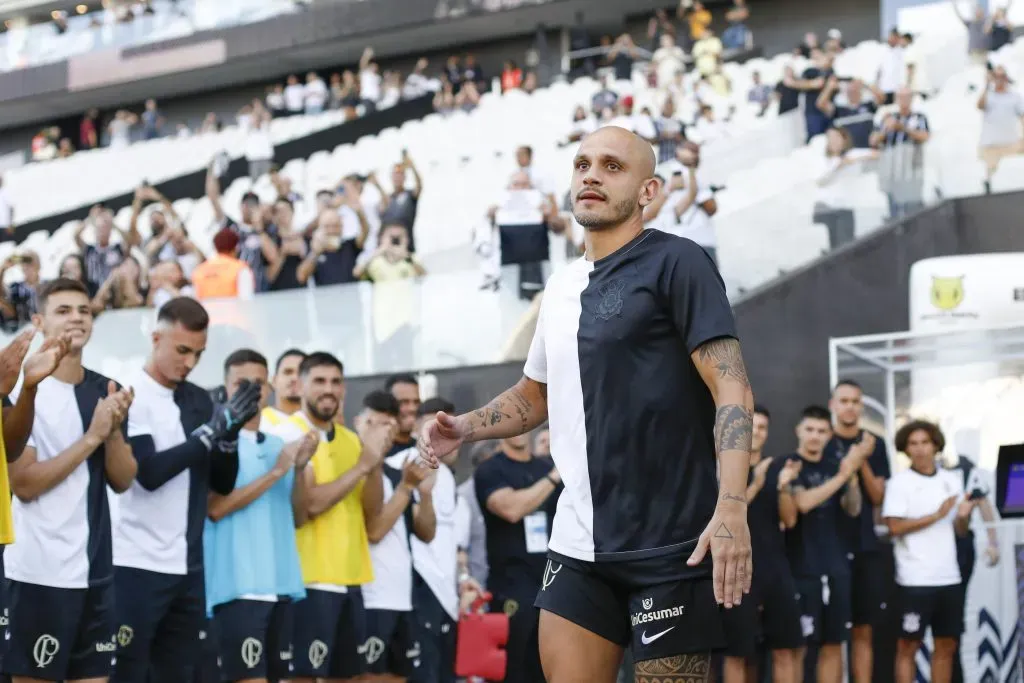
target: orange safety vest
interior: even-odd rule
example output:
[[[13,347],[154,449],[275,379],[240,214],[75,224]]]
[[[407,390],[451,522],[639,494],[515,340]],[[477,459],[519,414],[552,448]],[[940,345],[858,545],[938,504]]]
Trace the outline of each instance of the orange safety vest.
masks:
[[[236,297],[238,293],[238,277],[241,271],[249,267],[239,259],[233,257],[217,254],[199,265],[193,270],[192,277],[193,286],[198,299],[225,298]]]

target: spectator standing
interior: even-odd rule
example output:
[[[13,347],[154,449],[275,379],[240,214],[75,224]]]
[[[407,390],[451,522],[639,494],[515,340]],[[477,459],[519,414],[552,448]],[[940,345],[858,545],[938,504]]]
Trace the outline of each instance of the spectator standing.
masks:
[[[114,597],[110,518],[106,486],[118,493],[125,491],[135,478],[137,465],[123,428],[134,394],[82,365],[82,351],[92,335],[92,317],[85,289],[79,282],[57,279],[40,289],[40,314],[34,319],[48,342],[66,344],[66,352],[45,379],[34,376],[25,382],[35,404],[31,433],[19,457],[9,465],[14,533],[22,542],[6,546],[4,557],[9,622],[2,671],[16,680],[60,680],[105,679],[111,672],[117,622],[113,611]]]
[[[534,606],[534,600],[547,579],[545,565],[551,522],[562,486],[560,477],[550,460],[534,458],[530,453],[528,435],[502,439],[500,451],[477,468],[474,476],[476,496],[484,516],[487,538],[487,555],[489,563],[488,589],[492,594],[491,611],[504,613],[509,616],[510,628],[507,647],[508,659],[505,679],[506,683],[530,683],[543,679],[539,658],[538,629],[539,612]]]
[[[886,606],[892,602],[891,590],[893,573],[892,548],[877,537],[874,520],[879,519],[887,482],[891,476],[889,458],[884,440],[861,428],[864,405],[862,388],[852,380],[839,381],[832,393],[829,406],[833,416],[834,434],[825,449],[825,457],[840,463],[858,444],[870,454],[857,473],[862,502],[860,514],[846,529],[853,558],[851,569],[853,592],[851,660],[852,683],[872,683],[875,671],[873,646],[875,630],[883,628],[887,615]]]
[[[698,73],[709,78],[720,70],[721,58],[723,47],[722,43],[710,28],[705,28],[694,43],[691,53],[695,63],[695,67]]]
[[[270,283],[268,271],[280,256],[274,237],[275,230],[265,222],[258,195],[248,192],[243,195],[240,208],[240,222],[236,222],[225,215],[222,207],[219,180],[214,172],[214,163],[207,170],[206,193],[212,204],[216,223],[235,232],[239,238],[236,256],[248,266],[254,275],[256,292],[267,291]]]
[[[318,225],[311,238],[309,252],[298,267],[296,273],[299,283],[304,285],[312,278],[317,286],[348,283],[356,280],[354,272],[359,254],[363,247],[369,230],[369,225],[356,197],[345,196],[346,204],[342,208],[344,214],[334,209],[326,209],[320,213]]]
[[[305,114],[310,115],[317,114],[323,111],[327,103],[329,96],[329,92],[325,83],[315,72],[309,72],[306,79],[306,83],[304,91],[304,108]]]
[[[915,658],[928,628],[933,632],[934,648],[931,657],[931,680],[937,683],[951,683],[953,660],[963,628],[965,594],[961,587],[961,573],[957,562],[956,537],[966,534],[975,502],[965,498],[959,478],[937,466],[936,459],[945,446],[944,436],[936,425],[915,419],[903,426],[896,435],[896,447],[911,459],[911,468],[894,476],[886,489],[883,515],[893,538],[898,589],[897,607],[901,622],[900,638],[897,644],[896,683],[912,683],[917,675]]]
[[[698,0],[691,2],[688,0],[681,0],[678,11],[678,17],[688,23],[690,39],[695,42],[701,38],[712,22],[712,16],[710,11],[706,9],[703,3]]]
[[[913,35],[909,33],[904,33],[901,38],[904,49],[904,57],[907,74],[907,86],[910,90],[924,99],[928,98],[932,92],[932,88],[928,75],[926,57],[922,50],[914,41]]]
[[[86,277],[86,268],[85,261],[81,254],[73,253],[65,257],[61,262],[58,273],[59,277],[75,280],[80,282],[86,287],[91,300],[98,288],[93,285]]]
[[[631,82],[633,65],[636,60],[640,58],[640,53],[630,34],[624,32],[615,41],[607,55],[607,62],[612,66],[615,80]]]
[[[472,83],[480,93],[487,92],[490,90],[488,80],[482,68],[477,61],[476,56],[471,53],[467,53],[462,60],[462,83]]]
[[[985,26],[985,30],[989,40],[989,50],[993,52],[997,51],[1011,42],[1013,34],[1013,25],[1009,20],[1007,14],[1009,6],[1013,0],[1009,0],[1006,6],[995,8]]]
[[[178,262],[174,261],[166,261],[154,265],[150,270],[148,276],[149,285],[147,294],[146,305],[152,308],[158,309],[171,300],[180,296],[186,296],[195,297],[195,292]]]
[[[517,89],[521,86],[523,78],[523,72],[514,61],[510,60],[505,62],[501,77],[501,88],[503,93],[512,90]]]
[[[303,234],[294,227],[294,206],[291,200],[286,197],[279,197],[273,204],[273,215],[279,251],[279,257],[267,271],[271,290],[276,291],[299,288],[303,285],[298,278],[298,268],[309,253],[309,243]]]
[[[428,76],[427,71],[430,62],[425,58],[419,58],[413,69],[406,78],[402,90],[402,98],[407,100],[425,96],[439,90],[440,84],[437,80]]]
[[[905,88],[896,94],[897,111],[886,115],[872,135],[872,146],[880,149],[879,178],[881,190],[887,194],[891,219],[900,218],[924,205],[924,146],[931,136],[927,116],[912,109],[912,93]]]
[[[830,248],[834,249],[855,240],[855,224],[856,194],[850,191],[849,182],[862,173],[864,162],[879,158],[876,150],[854,148],[852,136],[847,128],[831,128],[826,132],[825,169],[817,182],[817,194],[814,207],[814,221],[825,225],[828,230]]]
[[[407,449],[385,459],[382,469],[383,503],[377,516],[367,516],[367,531],[374,570],[374,580],[363,587],[370,647],[366,652],[370,681],[389,681],[396,677],[408,679],[422,667],[423,648],[418,639],[419,629],[413,609],[415,603],[412,541],[430,542],[436,535],[436,519],[433,494],[436,478],[435,473],[419,462],[415,452]],[[363,400],[367,410],[395,417],[398,411],[397,401],[387,391],[374,391]]]
[[[773,96],[778,100],[778,113],[780,116],[799,107],[800,91],[794,87],[797,79],[792,65],[785,65],[782,79],[776,84]]]
[[[876,86],[884,97],[883,104],[892,104],[895,100],[895,93],[902,88],[906,87],[913,78],[912,69],[908,69],[902,35],[894,27],[889,34],[876,81]]]
[[[666,231],[689,239],[698,244],[717,265],[717,240],[712,219],[717,210],[717,203],[709,186],[700,182],[698,172],[700,161],[699,149],[693,142],[679,148],[676,161],[665,164],[666,170],[671,169],[673,174],[672,190],[667,199],[667,205],[662,211],[669,210],[668,222],[662,225],[671,225],[673,215],[677,224],[672,228],[661,228]]]
[[[772,87],[762,82],[760,72],[754,70],[751,74],[751,85],[747,94],[747,102],[753,106],[758,116],[763,116],[771,104],[773,91]]]
[[[3,282],[8,270],[15,265],[20,265],[22,279],[11,283],[7,288],[6,295],[0,299],[0,313],[7,331],[12,332],[31,322],[33,315],[38,314],[37,299],[38,290],[41,284],[39,255],[32,251],[25,251],[20,254],[8,257],[0,268],[0,283]]]
[[[366,47],[361,57],[359,65],[359,92],[360,102],[368,113],[375,110],[382,95],[382,78],[379,72],[379,65],[373,61],[374,51],[372,47]]]
[[[358,434],[336,421],[343,414],[344,380],[342,363],[329,353],[319,352],[308,355],[300,364],[301,410],[270,431],[289,443],[313,431],[321,441],[309,465],[301,473],[309,495],[298,510],[296,538],[307,598],[295,604],[293,644],[296,656],[292,683],[314,683],[317,678],[343,679],[359,677],[366,673],[367,622],[361,587],[374,579],[365,519],[375,519],[383,505],[382,459],[390,447],[394,417],[371,409],[364,412],[357,426]]]
[[[733,0],[733,7],[727,10],[725,17],[729,25],[722,34],[723,47],[728,50],[740,50],[752,48],[753,43],[752,34],[745,22],[749,19],[750,13],[745,0]]]
[[[673,97],[666,97],[661,110],[661,115],[654,121],[657,137],[658,163],[663,163],[675,159],[679,148],[686,140],[686,126],[677,115]]]
[[[265,99],[266,107],[273,117],[279,117],[287,114],[288,112],[284,91],[284,87],[280,84],[276,84],[267,88]]]
[[[657,87],[660,95],[664,96],[667,92],[668,87],[675,78],[675,74],[681,71],[685,71],[685,51],[675,43],[674,35],[666,33],[661,35],[658,48],[652,55],[652,65],[655,70]]]
[[[225,496],[211,492],[203,534],[206,608],[216,633],[222,680],[237,681],[289,679],[292,672],[292,602],[306,597],[296,544],[293,502],[306,500],[305,480],[301,475],[319,444],[319,436],[312,432],[286,446],[283,440],[260,430],[261,415],[257,412],[242,428],[238,436],[238,469],[232,494]],[[225,361],[224,385],[228,402],[249,384],[261,388],[260,409],[265,408],[270,392],[267,361],[262,355],[248,348],[232,352]]]
[[[109,278],[110,274],[124,259],[136,238],[123,232],[114,226],[112,210],[97,204],[90,211],[88,220],[94,228],[94,243],[88,243],[84,240],[83,233],[88,224],[84,221],[79,223],[73,235],[75,242],[85,261],[87,280],[97,289]],[[120,243],[111,243],[111,237],[116,230],[121,239]]]
[[[98,110],[94,109],[89,109],[84,115],[80,124],[79,139],[79,148],[83,150],[96,149],[99,145],[99,141],[97,128],[98,122]]]
[[[59,140],[57,158],[65,159],[70,157],[74,154],[75,150],[69,138],[64,137]]]
[[[248,162],[249,177],[255,182],[265,174],[269,173],[273,164],[274,148],[270,132],[271,115],[261,107],[259,110],[254,110],[251,116],[251,121],[245,136],[245,156]]]
[[[364,264],[356,265],[353,276],[357,279],[365,279],[375,283],[397,281],[425,275],[426,271],[415,255],[408,251],[408,234],[403,226],[394,224],[382,227],[380,245]]]
[[[143,139],[148,140],[157,138],[161,136],[164,122],[164,118],[158,109],[155,99],[147,99],[145,103],[144,110],[141,116]]]
[[[246,263],[236,257],[239,240],[238,234],[228,228],[222,228],[213,238],[215,254],[194,269],[192,277],[196,296],[199,300],[226,298],[246,300],[251,299],[255,292],[255,280],[251,270]]]
[[[142,268],[134,256],[129,255],[113,270],[108,278],[98,290],[92,301],[93,312],[97,315],[104,310],[116,310],[130,308],[138,308],[146,305],[148,291],[144,283]]]
[[[202,533],[210,491],[224,496],[232,492],[239,468],[236,446],[239,431],[259,410],[260,388],[253,384],[239,390],[216,413],[208,391],[186,381],[206,347],[209,317],[205,309],[193,299],[180,296],[159,309],[149,358],[131,379],[135,395],[128,417],[128,438],[139,467],[135,482],[119,499],[120,520],[114,530],[114,587],[116,592],[117,656],[112,682],[133,683],[147,678],[170,682],[187,680],[186,671],[199,656],[199,633],[205,623],[203,542]]]
[[[109,141],[109,147],[116,149],[120,149],[126,147],[130,144],[131,129],[135,126],[138,121],[138,117],[132,113],[124,110],[120,110],[115,113],[113,118],[108,125]]]
[[[393,166],[391,175],[392,193],[387,193],[374,175],[367,179],[374,184],[381,194],[380,219],[382,225],[398,224],[405,227],[409,234],[409,252],[415,252],[415,243],[414,226],[417,214],[418,204],[423,188],[422,178],[416,166],[407,151],[403,150],[400,162]],[[413,184],[412,189],[407,189],[407,173],[411,173]]]
[[[1024,98],[1019,91],[1011,88],[1006,68],[1000,65],[995,67],[986,74],[986,86],[978,100],[977,107],[983,114],[979,156],[986,166],[985,187],[986,193],[991,191],[990,181],[1004,157],[1024,153],[1024,139],[1021,132],[1024,115]]]
[[[288,76],[284,90],[284,99],[286,110],[289,115],[298,115],[303,113],[305,108],[305,98],[306,90],[304,85],[300,83],[298,77],[293,74]]]
[[[845,129],[849,134],[854,148],[869,148],[874,119],[878,106],[884,99],[884,94],[872,88],[871,97],[865,97],[864,91],[865,85],[861,80],[855,78],[848,81],[844,89],[839,81],[834,75],[829,78],[816,103],[818,110],[831,119],[832,127]]]
[[[957,0],[951,0],[954,11],[967,30],[968,38],[968,52],[972,63],[982,65],[987,63],[990,44],[990,38],[986,30],[986,20],[984,8],[980,2],[975,4],[972,18],[966,18],[961,15],[958,7]]]
[[[563,143],[563,146],[579,142],[586,135],[594,131],[597,127],[595,118],[589,115],[583,105],[578,105],[574,112],[568,135]]]
[[[804,680],[829,682],[842,681],[842,645],[848,642],[851,617],[851,582],[845,537],[842,533],[844,518],[859,517],[862,501],[856,475],[870,454],[874,444],[858,443],[840,463],[824,456],[824,449],[831,436],[831,413],[823,407],[812,406],[803,411],[797,430],[797,454],[802,460],[800,471],[793,484],[794,500],[800,513],[796,524],[787,537],[787,550],[801,602],[801,624],[807,646],[817,649],[816,668],[813,656],[805,659]]]
[[[829,126],[829,117],[817,108],[817,103],[821,93],[832,74],[832,58],[820,49],[816,48],[811,53],[811,64],[802,74],[799,78],[786,83],[787,86],[803,93],[803,102],[807,141],[816,136],[825,132]]]

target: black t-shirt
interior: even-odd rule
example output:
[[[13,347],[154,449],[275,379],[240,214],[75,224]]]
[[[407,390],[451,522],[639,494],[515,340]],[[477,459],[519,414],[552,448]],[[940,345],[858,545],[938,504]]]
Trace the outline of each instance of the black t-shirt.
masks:
[[[538,591],[541,585],[547,557],[547,552],[528,552],[527,535],[527,524],[542,521],[540,517],[546,517],[546,532],[549,537],[561,486],[534,513],[518,523],[510,523],[490,512],[487,507],[487,500],[494,492],[507,487],[517,490],[528,488],[551,472],[552,464],[550,460],[535,458],[525,462],[514,460],[503,453],[497,453],[478,467],[474,475],[475,490],[486,527],[487,553],[489,566],[488,587],[498,597],[530,596]]]
[[[263,252],[261,235],[248,226],[238,223],[227,217],[225,225],[237,234],[239,239],[237,250],[237,258],[245,263],[253,273],[256,293],[266,291],[271,287],[267,274],[269,263]],[[266,230],[268,235],[276,241],[277,229],[273,226],[268,226]]]
[[[356,282],[353,272],[360,250],[356,245],[355,240],[345,240],[337,251],[327,251],[319,256],[314,273],[315,284],[319,286]]]
[[[775,88],[779,95],[779,105],[778,114],[780,115],[799,108],[799,91],[789,87],[780,81]]]
[[[823,88],[811,90],[803,90],[805,115],[814,114],[821,114],[816,104],[817,100],[820,95]],[[814,80],[820,78],[827,80],[832,74],[831,69],[821,69],[813,66],[806,69],[801,76],[801,80]]]
[[[884,549],[874,530],[874,507],[868,497],[863,481],[859,480],[863,502],[859,518],[850,519],[846,514],[841,517],[849,549],[853,552],[876,552]],[[867,461],[873,473],[887,480],[892,476],[886,447],[882,438],[876,437],[875,449]],[[834,436],[825,447],[825,457],[834,461],[837,465],[849,451],[850,447],[861,439],[864,433],[862,429],[855,438],[850,439]]]
[[[114,269],[121,264],[125,257],[126,249],[120,244],[113,244],[106,247],[101,247],[91,244],[87,244],[82,255],[86,266],[86,279],[97,289],[105,283]]]
[[[844,518],[848,518],[839,501],[845,491],[843,487],[818,507],[804,514],[799,515],[796,526],[786,534],[787,552],[794,577],[810,578],[848,574],[850,570],[847,554],[847,537],[842,534]],[[816,488],[838,474],[838,462],[824,455],[819,462],[803,461],[802,469],[794,482],[794,486],[810,489]]]
[[[614,108],[618,100],[618,96],[613,90],[603,89],[593,96],[591,102],[592,111],[599,116],[603,110],[607,108]]]
[[[635,60],[626,52],[619,52],[612,62],[616,80],[631,80],[632,76],[632,68]]]
[[[418,198],[412,191],[403,190],[394,194],[390,198],[387,206],[381,215],[381,226],[402,225],[407,228],[409,239],[409,253],[415,252],[413,229],[417,213],[418,203]]]
[[[298,269],[304,258],[293,254],[288,254],[283,257],[283,261],[277,277],[270,285],[270,290],[277,291],[300,288],[304,286],[298,279]],[[282,241],[280,237],[276,237],[275,241],[280,249],[282,245]],[[305,240],[307,250],[310,248],[309,240]]]
[[[877,105],[872,101],[866,101],[854,106],[836,106],[832,122],[834,126],[846,128],[850,132],[854,148],[870,148],[870,136],[873,130],[874,116],[877,110]]]
[[[789,458],[788,456],[773,459],[767,470],[764,485],[748,506],[748,524],[751,536],[753,559],[756,570],[754,576],[759,585],[766,585],[788,569],[786,554],[785,535],[780,528],[780,518],[778,512],[778,481],[780,472]],[[749,485],[753,478],[753,468],[747,481]]]

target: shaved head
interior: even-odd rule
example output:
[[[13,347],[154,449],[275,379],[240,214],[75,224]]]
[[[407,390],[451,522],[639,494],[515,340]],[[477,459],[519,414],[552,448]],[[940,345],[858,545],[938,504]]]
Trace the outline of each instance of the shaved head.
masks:
[[[659,182],[654,176],[657,159],[652,146],[634,133],[616,126],[606,126],[585,137],[575,157],[572,184],[573,214],[580,225],[589,230],[604,230],[614,228],[642,213],[644,207],[651,203],[658,192]]]

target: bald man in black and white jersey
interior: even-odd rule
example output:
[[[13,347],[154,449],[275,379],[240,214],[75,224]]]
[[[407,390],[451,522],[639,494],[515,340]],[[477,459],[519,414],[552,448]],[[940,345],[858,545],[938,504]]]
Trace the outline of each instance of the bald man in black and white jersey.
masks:
[[[724,645],[720,609],[738,605],[749,590],[752,570],[745,494],[751,444],[753,399],[723,281],[710,257],[693,241],[643,227],[643,211],[659,191],[651,145],[624,129],[607,126],[584,138],[575,158],[572,180],[573,214],[585,230],[586,256],[555,273],[548,282],[522,380],[485,406],[458,417],[441,412],[420,431],[419,453],[431,465],[466,441],[512,437],[550,422],[552,457],[565,486],[551,530],[547,569],[536,603],[541,610],[539,642],[545,678],[550,682],[614,682],[625,646],[632,647],[638,681],[710,681],[710,652]]]

